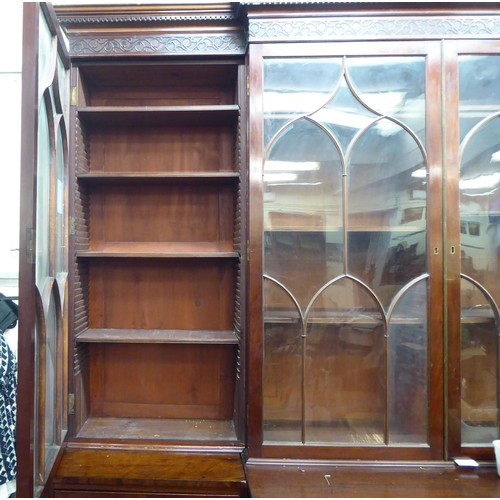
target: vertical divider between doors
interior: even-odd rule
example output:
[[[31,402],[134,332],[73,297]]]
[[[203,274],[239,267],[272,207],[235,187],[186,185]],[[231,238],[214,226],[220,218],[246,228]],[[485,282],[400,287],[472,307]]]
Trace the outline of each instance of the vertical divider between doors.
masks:
[[[428,352],[428,361],[429,423],[428,436],[432,459],[443,459],[443,410],[444,406],[443,359],[444,346],[443,337],[443,312],[444,308],[443,293],[444,284],[443,273],[443,261],[445,250],[443,242],[443,204],[442,200],[443,186],[443,179],[442,108],[441,76],[442,70],[440,42],[430,43],[427,55],[426,101],[427,105],[426,113],[428,141],[427,147],[429,163],[428,182],[428,221],[429,289],[428,333],[429,337]]]
[[[459,452],[460,448],[460,316],[456,308],[460,311],[460,250],[452,254],[447,250],[453,247],[460,249],[460,238],[459,193],[458,189],[460,170],[459,160],[458,83],[458,60],[456,44],[451,41],[442,41],[443,65],[443,123],[444,143],[443,160],[444,167],[443,206],[445,211],[444,226],[444,239],[445,251],[443,272],[446,284],[444,291],[445,308],[444,339],[445,345],[444,358],[445,362],[444,373],[445,391],[444,456],[448,459]]]
[[[262,171],[263,148],[262,131],[263,116],[262,103],[263,53],[261,44],[251,44],[249,51],[249,86],[251,97],[249,104],[249,172],[248,195],[249,199],[248,210],[248,277],[249,291],[247,312],[249,320],[248,325],[248,353],[253,353],[252,357],[247,355],[247,366],[248,410],[247,415],[248,427],[248,448],[251,457],[262,457],[263,427],[263,407],[262,403],[263,391],[263,289],[262,285],[263,269],[263,260],[261,243],[263,230],[263,214]]]

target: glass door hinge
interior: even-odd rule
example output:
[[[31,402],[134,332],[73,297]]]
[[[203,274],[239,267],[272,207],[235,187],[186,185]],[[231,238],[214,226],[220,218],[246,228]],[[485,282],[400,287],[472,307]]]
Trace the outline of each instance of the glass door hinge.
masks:
[[[75,217],[71,216],[69,218],[69,233],[70,235],[74,235],[76,234],[76,230]]]
[[[71,87],[71,106],[76,106],[77,104],[77,87]]]

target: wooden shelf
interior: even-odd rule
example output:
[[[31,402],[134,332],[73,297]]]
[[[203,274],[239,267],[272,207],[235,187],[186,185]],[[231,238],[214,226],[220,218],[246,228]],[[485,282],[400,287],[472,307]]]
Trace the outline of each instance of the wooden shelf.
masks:
[[[205,419],[178,419],[156,418],[127,418],[97,417],[88,418],[77,437],[87,439],[134,439],[186,441],[214,441],[237,442],[233,420]]]
[[[77,252],[76,256],[79,258],[239,258],[239,253],[229,248],[232,245],[224,245],[220,243],[200,242],[171,242],[167,243],[159,242],[108,242],[94,245],[92,250],[82,251]]]
[[[239,340],[234,332],[229,330],[171,330],[149,329],[98,329],[90,328],[75,337],[76,342],[97,343],[144,343],[148,344],[153,343],[190,344],[221,344],[225,345],[238,344]]]
[[[87,123],[94,125],[121,126],[164,125],[198,125],[202,126],[223,125],[233,125],[238,117],[239,111],[239,105],[202,105],[198,106],[108,106],[78,107],[78,116]]]
[[[380,316],[365,314],[361,314],[358,316],[344,315],[332,312],[331,314],[320,317],[308,318],[307,323],[317,325],[350,325],[362,327],[375,326],[383,325],[383,321]],[[294,324],[300,321],[295,310],[291,310],[288,312],[284,311],[270,315],[264,317],[264,323],[273,324]],[[403,317],[391,316],[390,325],[403,324],[421,324],[422,320],[415,317]]]
[[[152,183],[185,183],[183,182],[194,183],[201,182],[204,184],[239,180],[239,173],[235,172],[179,172],[157,173],[153,172],[149,173],[90,172],[77,174],[78,179],[87,183],[96,183],[101,184],[105,183],[120,184],[124,184],[128,183],[135,184],[139,183],[143,184]]]
[[[470,309],[462,309],[461,314],[461,322],[464,324],[468,324],[489,323],[495,321],[495,317],[491,309],[481,308],[472,308]]]

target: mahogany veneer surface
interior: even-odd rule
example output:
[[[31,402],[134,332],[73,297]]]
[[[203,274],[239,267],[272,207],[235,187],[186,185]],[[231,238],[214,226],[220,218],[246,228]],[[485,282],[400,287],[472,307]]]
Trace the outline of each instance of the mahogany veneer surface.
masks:
[[[75,496],[76,491],[82,496],[96,496],[96,492],[102,492],[102,496],[119,496],[127,493],[132,496],[169,493],[176,497],[180,493],[190,496],[203,494],[211,496],[246,496],[246,482],[242,464],[239,454],[211,454],[178,453],[170,451],[155,451],[92,449],[66,449],[54,479],[55,496]]]
[[[363,497],[367,498],[402,497],[500,497],[500,478],[493,467],[462,469],[450,466],[345,466],[277,465],[247,464],[246,471],[251,497]]]

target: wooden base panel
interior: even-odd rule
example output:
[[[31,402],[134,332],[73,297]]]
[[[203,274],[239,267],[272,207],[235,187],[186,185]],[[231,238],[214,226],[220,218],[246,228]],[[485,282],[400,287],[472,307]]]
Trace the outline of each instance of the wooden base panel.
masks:
[[[98,497],[203,496],[216,497],[225,496],[234,497],[247,496],[247,486],[242,462],[239,453],[189,453],[169,451],[94,449],[66,449],[53,481],[54,497]]]
[[[383,498],[412,497],[500,497],[500,480],[494,467],[469,468],[461,469],[452,465],[432,465],[426,464],[407,466],[400,464],[390,466],[340,465],[307,465],[303,462],[291,465],[246,464],[247,479],[250,487],[250,495],[257,498],[286,497]]]

